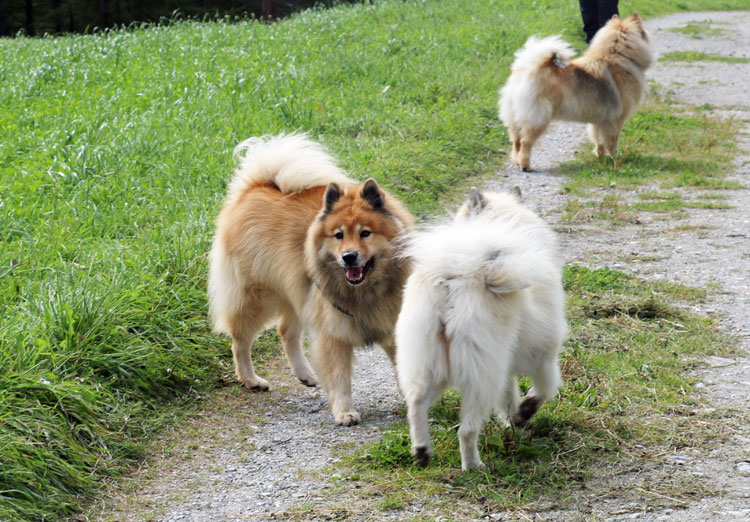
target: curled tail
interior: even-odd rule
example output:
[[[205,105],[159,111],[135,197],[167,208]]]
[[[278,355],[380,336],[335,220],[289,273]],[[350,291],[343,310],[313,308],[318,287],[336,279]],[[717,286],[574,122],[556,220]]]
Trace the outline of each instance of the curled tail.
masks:
[[[528,71],[540,69],[545,66],[553,65],[561,69],[566,68],[569,64],[575,53],[568,43],[562,40],[560,36],[555,35],[540,39],[536,37],[530,37],[526,42],[524,46],[515,53],[515,59],[511,68],[513,72],[524,70]]]
[[[252,137],[240,143],[234,150],[234,157],[238,165],[228,190],[228,196],[231,200],[243,193],[247,186],[255,182],[265,181],[273,183],[284,193],[292,193],[318,186],[324,186],[332,182],[348,185],[352,182],[337,165],[335,159],[326,151],[322,145],[310,139],[306,134],[297,133],[274,136]]]

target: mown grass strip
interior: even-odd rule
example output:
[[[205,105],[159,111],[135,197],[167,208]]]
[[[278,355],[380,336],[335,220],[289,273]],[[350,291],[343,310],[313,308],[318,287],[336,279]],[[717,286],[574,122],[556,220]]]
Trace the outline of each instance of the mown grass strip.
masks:
[[[660,56],[658,60],[663,62],[676,61],[685,61],[689,62],[700,61],[708,61],[730,63],[750,63],[750,58],[745,57],[729,56],[692,51],[673,51]]]

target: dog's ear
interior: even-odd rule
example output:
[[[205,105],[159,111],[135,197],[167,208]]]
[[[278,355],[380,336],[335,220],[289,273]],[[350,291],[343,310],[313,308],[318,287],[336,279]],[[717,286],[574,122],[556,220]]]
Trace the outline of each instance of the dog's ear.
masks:
[[[649,40],[647,32],[645,30],[642,19],[640,17],[637,13],[633,13],[629,18],[634,22],[635,26],[639,29],[641,37],[648,42]]]
[[[328,186],[325,193],[324,198],[324,208],[326,214],[331,212],[334,205],[340,199],[341,195],[341,190],[338,184],[332,182]]]
[[[516,185],[515,184],[511,190],[511,193],[516,199],[519,203],[523,203],[522,193],[520,187]]]
[[[471,187],[468,202],[468,208],[470,214],[478,214],[482,212],[486,205],[486,201],[484,197],[480,191],[475,187]]]
[[[365,182],[361,191],[361,197],[371,205],[375,211],[384,211],[384,197],[377,183],[373,178],[369,178]]]

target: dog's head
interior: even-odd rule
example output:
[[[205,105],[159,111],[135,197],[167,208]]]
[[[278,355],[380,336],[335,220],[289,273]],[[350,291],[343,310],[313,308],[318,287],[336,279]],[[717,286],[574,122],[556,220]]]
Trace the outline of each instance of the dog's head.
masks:
[[[405,209],[382,191],[375,180],[371,178],[361,185],[353,187],[343,187],[335,183],[329,184],[324,194],[322,208],[308,233],[308,252],[316,258],[318,267],[327,271],[337,270],[349,285],[361,285],[386,269],[392,258],[394,247],[392,242],[411,222],[411,217]]]
[[[462,221],[480,216],[486,216],[499,217],[518,213],[519,209],[523,209],[521,203],[522,197],[520,188],[515,186],[508,192],[481,192],[475,187],[471,188],[467,201],[461,206],[456,214],[455,221]]]
[[[615,15],[599,30],[591,41],[588,53],[592,52],[593,57],[602,54],[621,55],[638,64],[640,68],[645,69],[649,67],[652,61],[649,36],[644,26],[643,21],[636,12],[624,19]]]

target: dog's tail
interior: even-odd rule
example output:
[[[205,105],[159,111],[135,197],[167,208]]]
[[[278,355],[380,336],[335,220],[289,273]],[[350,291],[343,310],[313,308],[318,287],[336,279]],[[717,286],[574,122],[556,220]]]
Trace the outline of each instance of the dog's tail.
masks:
[[[522,71],[535,71],[547,66],[553,66],[563,69],[569,65],[575,53],[568,43],[563,40],[560,36],[556,35],[543,38],[531,37],[527,40],[524,46],[515,53],[515,59],[511,68],[513,72]]]
[[[237,165],[234,176],[229,186],[228,195],[230,199],[237,197],[252,183],[264,181],[274,183],[282,193],[292,193],[318,186],[324,186],[332,182],[348,185],[352,182],[337,165],[335,159],[326,151],[322,145],[312,140],[304,132],[274,136],[252,137],[240,143],[234,150],[234,155]]]
[[[238,276],[236,267],[227,254],[218,236],[214,240],[210,254],[208,281],[209,315],[214,332],[232,335],[230,319],[242,307],[244,287]]]
[[[485,283],[488,289],[497,294],[505,294],[515,292],[538,284],[548,279],[557,277],[561,263],[555,236],[541,220],[525,223],[518,216],[495,228],[497,232],[503,235],[502,242],[495,245],[490,257],[490,263],[485,274]]]

